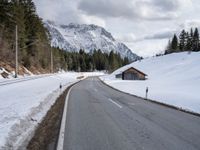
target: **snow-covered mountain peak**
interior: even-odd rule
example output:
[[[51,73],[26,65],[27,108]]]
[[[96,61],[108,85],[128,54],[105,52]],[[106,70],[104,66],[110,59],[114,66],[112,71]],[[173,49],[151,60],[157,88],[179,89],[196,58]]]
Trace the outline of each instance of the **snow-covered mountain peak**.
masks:
[[[48,29],[51,36],[51,45],[69,51],[79,51],[80,49],[84,49],[86,53],[87,52],[91,52],[96,49],[100,49],[104,52],[108,53],[112,50],[115,52],[119,53],[123,57],[127,57],[131,60],[135,60],[139,57],[135,54],[125,45],[115,40],[111,33],[107,31],[102,27],[95,25],[91,24],[89,25],[83,24],[79,24],[71,23],[67,25],[60,25],[48,20],[45,23],[46,28]]]

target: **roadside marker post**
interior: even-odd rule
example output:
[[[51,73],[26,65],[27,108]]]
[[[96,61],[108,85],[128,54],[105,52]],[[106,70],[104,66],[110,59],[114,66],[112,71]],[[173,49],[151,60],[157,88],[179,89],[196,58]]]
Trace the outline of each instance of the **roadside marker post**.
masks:
[[[148,90],[149,92],[148,87],[146,87],[146,96],[145,97],[147,101],[148,95]]]

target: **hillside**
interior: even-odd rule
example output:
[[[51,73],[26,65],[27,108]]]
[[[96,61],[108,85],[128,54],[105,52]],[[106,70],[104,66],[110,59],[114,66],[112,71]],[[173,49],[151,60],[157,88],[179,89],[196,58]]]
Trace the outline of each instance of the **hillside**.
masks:
[[[200,60],[200,52],[193,52],[189,55],[188,52],[183,52],[181,53],[175,53],[163,56],[157,57],[148,58],[141,61],[138,61],[129,65],[123,67],[117,70],[108,76],[104,76],[103,78],[105,82],[114,87],[123,91],[137,95],[145,98],[145,90],[147,86],[149,89],[149,98],[155,100],[187,109],[198,112],[200,112],[200,102],[199,98],[200,82],[200,68],[199,64]],[[115,74],[117,74],[121,71],[127,68],[131,67],[132,66],[144,72],[148,75],[148,80],[144,81],[124,81],[115,79]]]
[[[35,4],[31,0],[27,1],[28,0],[22,1],[9,1],[5,0],[0,2],[0,66],[6,69],[10,72],[14,71],[15,67],[16,51],[17,46],[18,62],[19,66],[18,71],[19,74],[24,74],[23,67],[25,67],[35,73],[39,72],[44,73],[50,72],[50,62],[49,64],[51,54],[50,53],[50,46],[48,37],[46,33],[46,29],[43,25],[41,18],[37,15],[36,8]]]
[[[131,51],[126,45],[115,40],[112,35],[103,28],[99,26],[95,25],[77,24],[72,23],[68,25],[59,25],[54,22],[50,21],[46,21],[45,24],[46,27],[50,33],[51,37],[51,45],[55,47],[60,47],[58,48],[63,49],[71,52],[74,51],[80,51],[78,50],[83,49],[88,53],[93,52],[96,48],[96,50],[101,49],[102,52],[107,53],[108,53],[113,50],[116,53],[120,53],[120,54],[124,59],[124,57],[128,57],[132,61],[137,59],[139,57]]]

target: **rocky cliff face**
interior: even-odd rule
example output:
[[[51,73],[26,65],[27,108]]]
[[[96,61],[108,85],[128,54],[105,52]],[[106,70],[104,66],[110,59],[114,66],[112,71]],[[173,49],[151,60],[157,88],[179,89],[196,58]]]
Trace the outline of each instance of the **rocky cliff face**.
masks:
[[[103,28],[99,26],[94,25],[76,24],[70,23],[72,24],[66,25],[59,25],[51,21],[47,21],[46,20],[45,25],[49,32],[51,36],[51,45],[55,47],[69,51],[79,51],[80,49],[84,49],[87,53],[91,52],[96,49],[96,50],[101,49],[102,52],[108,53],[112,50],[115,52],[119,53],[123,57],[127,57],[131,60],[133,61],[139,58],[138,57],[138,56],[131,51],[126,45],[115,40],[112,35]]]

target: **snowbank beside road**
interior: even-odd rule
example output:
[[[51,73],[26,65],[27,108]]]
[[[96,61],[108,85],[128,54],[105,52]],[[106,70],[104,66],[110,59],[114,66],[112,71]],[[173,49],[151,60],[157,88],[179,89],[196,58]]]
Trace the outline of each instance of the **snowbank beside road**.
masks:
[[[66,87],[77,81],[77,76],[79,76],[79,73],[64,73],[60,74],[56,74],[51,76],[17,83],[1,86],[0,87],[0,148],[7,149],[15,149],[28,139],[27,139],[37,126],[37,125],[42,119],[58,97]],[[60,91],[59,85],[62,83],[63,87]]]
[[[194,52],[190,54],[184,52],[182,53],[176,53],[168,55],[158,57],[154,57],[135,62],[129,65],[123,67],[117,70],[110,75],[101,77],[101,79],[108,84],[122,91],[143,97],[145,97],[145,91],[147,86],[149,89],[149,93],[148,98],[165,103],[176,106],[199,113],[200,113],[200,97],[199,93],[200,89],[200,52]],[[126,81],[120,80],[115,78],[115,75],[128,68],[132,66],[142,71],[148,75],[148,80],[142,81]]]

